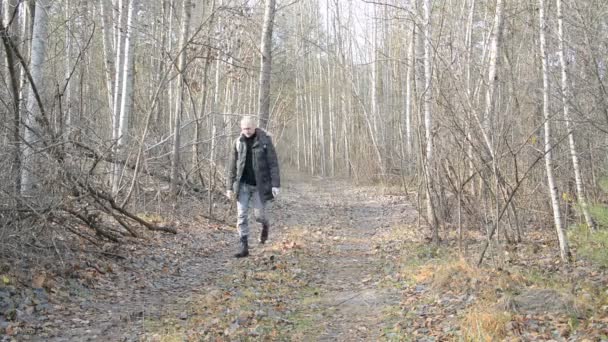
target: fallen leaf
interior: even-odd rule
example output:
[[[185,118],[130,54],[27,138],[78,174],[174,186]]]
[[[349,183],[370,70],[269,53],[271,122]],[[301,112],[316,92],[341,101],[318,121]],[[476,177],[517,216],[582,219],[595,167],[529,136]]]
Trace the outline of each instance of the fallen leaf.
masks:
[[[32,287],[35,288],[42,288],[46,280],[46,274],[44,271],[33,276],[32,283]]]
[[[12,336],[16,334],[17,332],[16,326],[12,324],[9,324],[5,329],[5,334],[8,336]]]
[[[294,249],[299,248],[301,247],[294,241],[291,241],[285,240],[282,244],[282,250],[285,251],[290,249]]]

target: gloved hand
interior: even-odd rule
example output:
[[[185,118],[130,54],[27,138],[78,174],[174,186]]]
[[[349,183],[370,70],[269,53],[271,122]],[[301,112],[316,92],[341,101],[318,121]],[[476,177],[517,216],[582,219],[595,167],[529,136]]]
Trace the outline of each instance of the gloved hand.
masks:
[[[234,198],[234,192],[231,190],[227,190],[226,195],[229,198],[227,199],[233,200]]]
[[[275,196],[275,198],[279,195],[280,189],[281,188],[276,187],[272,187],[272,194],[274,198]]]

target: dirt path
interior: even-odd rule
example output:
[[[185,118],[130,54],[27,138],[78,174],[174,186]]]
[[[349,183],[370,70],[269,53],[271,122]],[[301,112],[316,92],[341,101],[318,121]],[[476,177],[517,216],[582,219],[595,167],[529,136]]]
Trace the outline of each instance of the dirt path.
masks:
[[[290,235],[304,234],[299,237],[304,249],[310,252],[305,257],[310,259],[302,263],[304,268],[312,264],[312,269],[303,270],[313,275],[310,285],[319,289],[318,309],[321,313],[316,322],[319,340],[336,341],[377,340],[385,328],[381,319],[386,310],[399,303],[399,294],[396,289],[382,286],[387,270],[383,268],[388,264],[387,259],[391,259],[390,243],[396,226],[402,226],[415,220],[415,212],[403,197],[382,195],[372,188],[355,188],[347,183],[327,180],[317,180],[312,182],[292,183],[286,190],[286,196],[277,203],[277,215],[282,226],[280,239],[289,239]],[[295,226],[303,232],[293,232]]]
[[[108,252],[122,256],[125,260],[92,265],[90,283],[75,280],[71,286],[54,289],[45,313],[23,325],[17,335],[24,340],[67,341],[112,340],[121,341],[208,340],[240,340],[367,341],[379,339],[393,323],[385,318],[399,305],[400,293],[388,282],[398,254],[395,241],[396,227],[402,228],[416,219],[415,211],[404,197],[381,194],[372,188],[354,187],[347,182],[318,179],[297,180],[287,176],[279,199],[270,208],[273,221],[270,240],[265,246],[257,242],[259,227],[252,228],[251,257],[238,260],[232,257],[238,245],[234,228],[205,221],[182,222],[178,236],[147,240],[145,248],[131,248],[123,246]]]
[[[280,198],[269,208],[273,219],[270,240],[264,246],[256,242],[260,227],[252,227],[251,256],[236,260],[232,255],[238,248],[236,230],[230,223],[208,220],[197,214],[201,209],[185,201],[176,224],[180,233],[172,236],[156,232],[122,245],[109,244],[92,254],[87,244],[75,245],[69,255],[62,255],[52,274],[44,272],[44,264],[23,271],[31,273],[32,283],[22,282],[21,287],[8,276],[0,277],[0,341],[332,341],[413,341],[498,340],[603,341],[608,334],[606,285],[607,274],[582,260],[576,269],[556,274],[556,245],[522,244],[512,251],[514,258],[509,269],[472,267],[465,259],[446,248],[436,248],[421,239],[425,234],[416,228],[416,212],[406,197],[371,187],[357,187],[343,181],[287,176]],[[215,213],[230,212],[218,199]],[[468,246],[473,252],[479,250],[481,243]],[[4,269],[17,269],[19,265],[0,265]],[[235,213],[226,216],[226,220],[234,221]],[[545,257],[538,261],[541,246]],[[592,307],[598,314],[588,315]]]

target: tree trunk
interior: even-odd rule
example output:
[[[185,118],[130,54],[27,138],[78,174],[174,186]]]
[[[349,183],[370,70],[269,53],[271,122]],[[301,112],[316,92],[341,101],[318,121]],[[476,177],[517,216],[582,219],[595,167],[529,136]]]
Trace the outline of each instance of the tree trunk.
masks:
[[[405,95],[405,116],[404,120],[405,124],[406,140],[406,155],[410,162],[408,162],[408,170],[413,170],[411,160],[413,159],[412,142],[413,137],[412,134],[412,114],[413,80],[415,60],[415,44],[417,32],[415,23],[412,19],[412,26],[410,30],[411,34],[411,39],[409,45],[407,61]]]
[[[124,51],[119,54],[123,54],[123,64],[121,73],[122,79],[117,80],[117,83],[121,83],[120,90],[121,94],[115,94],[115,99],[120,99],[120,110],[118,116],[118,128],[116,136],[116,151],[118,156],[122,156],[129,141],[128,131],[133,101],[133,81],[135,35],[133,33],[133,28],[136,22],[137,9],[139,0],[131,0],[128,9],[127,23],[125,27]],[[117,163],[114,164],[115,169],[113,174],[116,176],[113,183],[113,191],[115,194],[119,191],[120,179],[119,175],[120,171],[120,165]]]
[[[439,238],[438,225],[435,218],[435,210],[432,197],[434,192],[433,175],[431,174],[434,163],[433,158],[434,147],[432,121],[432,48],[431,41],[432,37],[431,4],[431,0],[424,0],[424,18],[425,22],[424,27],[424,72],[425,86],[423,95],[424,107],[424,121],[426,149],[425,154],[426,164],[425,168],[426,188],[426,210],[427,220],[431,228],[433,241],[435,244],[439,244]]]
[[[106,82],[108,101],[108,108],[110,109],[110,113],[114,113],[114,100],[113,93],[115,90],[115,78],[116,76],[115,55],[112,37],[112,6],[110,0],[100,0],[101,4],[102,27],[103,33],[103,43],[104,59]]]
[[[123,93],[122,86],[123,86],[124,56],[126,50],[125,46],[126,36],[129,28],[127,27],[128,11],[128,0],[119,0],[119,5],[118,18],[116,26],[117,27],[114,31],[114,38],[115,42],[114,44],[116,56],[114,62],[115,62],[113,100],[113,140],[117,140],[119,136],[120,108],[122,101],[121,97]]]
[[[37,121],[42,114],[40,105],[37,101],[36,94],[41,94],[44,89],[44,79],[43,75],[46,49],[46,43],[48,39],[48,15],[51,6],[47,0],[40,0],[35,3],[35,15],[33,25],[31,48],[31,64],[30,68],[31,78],[30,90],[28,94],[27,105],[27,112],[24,116],[25,129],[24,136],[24,150],[22,156],[21,191],[22,195],[27,195],[31,194],[36,179],[33,171],[36,167],[34,148],[41,137],[41,131]]]
[[[539,16],[540,28],[539,32],[540,48],[542,63],[543,85],[543,115],[545,120],[544,124],[545,138],[544,146],[546,171],[550,197],[553,210],[554,222],[560,246],[560,256],[564,262],[568,262],[570,257],[567,237],[564,230],[562,222],[558,191],[555,179],[553,173],[553,168],[552,151],[553,147],[551,139],[551,123],[552,121],[549,106],[550,97],[549,96],[549,79],[548,60],[546,48],[546,38],[547,24],[545,14],[545,0],[539,0]]]
[[[4,3],[3,12],[3,22],[1,35],[2,35],[6,56],[6,63],[8,68],[10,83],[12,117],[11,136],[11,157],[12,161],[11,170],[11,177],[13,180],[13,188],[16,195],[21,191],[21,88],[21,81],[20,79],[21,67],[11,46],[16,46],[16,43],[19,39],[19,0],[8,0]],[[9,40],[13,41],[12,45]]]
[[[328,118],[329,142],[329,173],[332,178],[335,174],[335,115],[334,111],[335,107],[334,100],[336,88],[335,71],[335,63],[331,64],[336,54],[336,48],[335,47],[329,47],[327,53],[327,72]],[[329,24],[334,20],[330,20],[330,1],[327,1],[326,6],[326,32],[334,37],[337,35],[335,29],[334,31],[335,26]]]
[[[121,148],[127,145],[129,141],[128,133],[129,123],[133,101],[133,89],[135,42],[134,26],[136,21],[138,6],[140,0],[130,0],[128,11],[126,30],[124,45],[124,63],[122,67],[122,77],[121,95],[118,136],[118,141],[117,145]]]
[[[502,44],[502,34],[504,18],[504,8],[503,0],[497,0],[494,21],[494,27],[491,36],[491,42],[489,54],[488,86],[486,93],[486,105],[482,129],[485,133],[487,149],[492,163],[492,171],[494,179],[495,210],[494,229],[498,241],[500,238],[500,223],[498,219],[500,204],[498,173],[498,168],[495,148],[496,150],[495,141],[498,139],[496,130],[496,94],[498,86],[498,73],[500,48]]]
[[[189,33],[191,7],[191,0],[184,0],[182,12],[182,23],[180,39],[180,53],[178,59],[178,92],[176,98],[176,107],[174,120],[173,147],[171,169],[171,175],[170,192],[173,196],[177,196],[177,180],[179,175],[179,171],[181,139],[181,120],[184,107],[184,100],[186,89],[186,74],[187,48]]]
[[[577,197],[579,203],[588,227],[592,230],[596,229],[595,223],[589,211],[583,187],[583,178],[581,173],[575,141],[573,124],[570,117],[570,101],[573,97],[570,87],[567,67],[568,65],[565,53],[565,36],[563,20],[562,4],[563,0],[557,0],[558,37],[559,43],[559,55],[561,67],[561,83],[562,97],[564,120],[566,127],[568,137],[570,152],[575,178]]]
[[[317,100],[318,98],[318,123],[317,127],[318,133],[318,140],[319,142],[318,147],[320,150],[320,171],[322,176],[326,176],[326,166],[327,162],[326,157],[326,144],[325,129],[324,125],[325,121],[325,115],[322,86],[323,86],[323,78],[324,72],[322,62],[321,53],[319,52],[317,60],[318,64],[318,72],[319,90]]]
[[[465,74],[466,80],[466,89],[468,100],[472,102],[474,96],[472,75],[473,53],[473,32],[476,2],[476,0],[471,0],[468,16],[466,36],[465,46],[466,46]],[[472,139],[472,124],[473,116],[468,112],[466,116],[465,128],[468,163],[468,177],[474,178],[475,170]],[[470,181],[470,190],[471,194],[475,194],[475,181]]]
[[[272,42],[274,19],[275,14],[276,0],[266,0],[265,5],[265,10],[261,43],[261,70],[259,82],[259,94],[258,98],[259,106],[258,110],[259,114],[259,126],[265,129],[268,128],[268,123],[270,107],[270,98],[272,59]]]

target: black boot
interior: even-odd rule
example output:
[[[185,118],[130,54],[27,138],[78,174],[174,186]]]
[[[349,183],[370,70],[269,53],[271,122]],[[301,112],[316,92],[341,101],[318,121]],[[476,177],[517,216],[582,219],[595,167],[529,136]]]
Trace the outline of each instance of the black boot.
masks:
[[[248,236],[241,236],[240,239],[241,248],[239,252],[234,255],[237,258],[247,257],[249,255],[248,248]]]
[[[260,243],[263,244],[267,241],[268,237],[269,227],[267,224],[263,224],[260,238]]]

